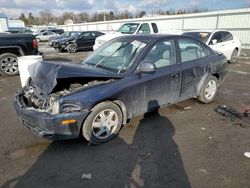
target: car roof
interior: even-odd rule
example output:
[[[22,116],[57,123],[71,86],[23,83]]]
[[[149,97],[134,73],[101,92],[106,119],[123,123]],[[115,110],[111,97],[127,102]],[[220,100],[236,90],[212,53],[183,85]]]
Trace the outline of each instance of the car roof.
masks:
[[[219,30],[215,29],[217,30],[208,29],[202,30],[203,29],[199,30],[192,30],[184,31],[184,33],[197,32],[211,32],[212,33],[220,31],[224,31],[228,32],[230,31],[224,30]]]
[[[140,39],[140,40],[160,40],[160,39],[166,39],[167,38],[185,37],[180,35],[173,35],[173,34],[138,34],[138,35],[123,35],[123,36],[120,36],[116,38],[124,38],[125,39],[127,38],[127,39]],[[191,38],[191,37],[188,37],[188,38]],[[186,38],[187,36],[185,36]]]

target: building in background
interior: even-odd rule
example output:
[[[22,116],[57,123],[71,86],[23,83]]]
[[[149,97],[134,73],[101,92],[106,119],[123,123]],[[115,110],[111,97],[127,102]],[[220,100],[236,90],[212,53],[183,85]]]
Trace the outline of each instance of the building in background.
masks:
[[[8,30],[9,29],[8,22],[8,18],[4,13],[0,12],[0,32],[4,32]]]
[[[73,20],[69,19],[66,19],[64,22],[65,25],[70,25],[74,24]]]
[[[25,28],[25,23],[21,20],[8,20],[9,28],[9,29],[16,28]]]

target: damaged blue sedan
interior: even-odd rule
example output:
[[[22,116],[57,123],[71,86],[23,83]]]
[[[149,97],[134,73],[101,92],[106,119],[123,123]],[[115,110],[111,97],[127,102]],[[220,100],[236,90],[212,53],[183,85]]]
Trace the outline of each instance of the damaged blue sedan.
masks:
[[[48,62],[44,61],[29,67],[31,77],[27,85],[18,92],[14,99],[14,103],[15,109],[22,122],[23,125],[43,137],[51,139],[71,139],[81,137],[94,144],[98,144],[108,141],[117,135],[122,126],[126,124],[129,119],[137,115],[168,105],[191,98],[195,98],[204,103],[208,103],[212,102],[216,95],[218,89],[227,74],[227,60],[225,56],[211,50],[208,46],[197,40],[188,36],[166,35],[132,35],[119,37],[108,42],[90,55],[86,60],[79,64],[56,62]]]

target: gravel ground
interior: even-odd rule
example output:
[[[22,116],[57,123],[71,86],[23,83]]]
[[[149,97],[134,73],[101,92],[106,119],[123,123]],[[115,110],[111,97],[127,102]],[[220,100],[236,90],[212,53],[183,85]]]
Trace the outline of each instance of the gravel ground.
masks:
[[[193,99],[163,108],[156,112],[141,115],[132,119],[120,132],[118,137],[107,143],[97,146],[90,146],[85,141],[77,140],[55,142],[41,138],[22,127],[14,111],[12,103],[13,97],[20,86],[19,77],[0,77],[0,112],[1,116],[0,135],[0,187],[34,188],[77,187],[127,187],[172,187],[185,188],[190,187],[199,188],[224,187],[228,188],[243,187],[250,188],[250,158],[245,157],[243,152],[250,152],[250,125],[244,121],[245,128],[236,124],[230,119],[224,117],[214,111],[217,106],[225,104],[241,110],[250,105],[250,61],[242,60],[237,64],[229,65],[229,73],[214,102],[206,105],[200,103]],[[59,53],[43,44],[39,49],[44,52],[46,60],[72,61],[79,62],[87,56],[89,52],[79,52],[75,54]]]

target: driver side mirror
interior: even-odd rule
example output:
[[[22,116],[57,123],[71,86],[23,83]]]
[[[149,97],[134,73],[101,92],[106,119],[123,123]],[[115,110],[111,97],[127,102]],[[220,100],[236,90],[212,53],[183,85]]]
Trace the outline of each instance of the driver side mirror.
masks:
[[[152,73],[156,71],[156,67],[154,63],[146,61],[144,62],[143,62],[140,64],[137,72],[146,73]]]
[[[213,39],[211,43],[212,43],[212,45],[218,44],[217,43],[217,39]]]

